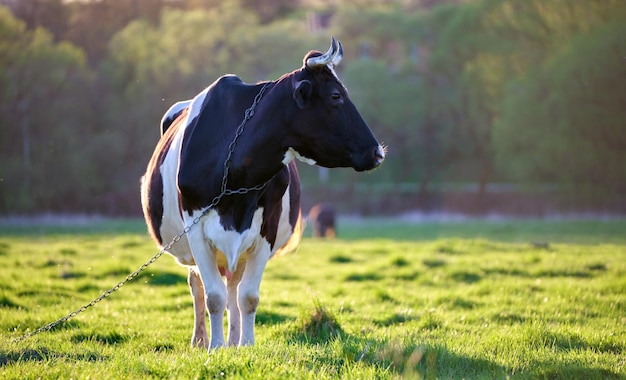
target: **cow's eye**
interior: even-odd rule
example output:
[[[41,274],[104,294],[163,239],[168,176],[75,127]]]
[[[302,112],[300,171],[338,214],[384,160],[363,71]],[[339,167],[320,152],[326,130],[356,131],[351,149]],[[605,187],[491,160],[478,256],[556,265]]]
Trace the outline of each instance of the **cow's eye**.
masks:
[[[333,91],[330,96],[331,100],[334,104],[342,104],[343,102],[343,100],[341,94],[337,91]]]

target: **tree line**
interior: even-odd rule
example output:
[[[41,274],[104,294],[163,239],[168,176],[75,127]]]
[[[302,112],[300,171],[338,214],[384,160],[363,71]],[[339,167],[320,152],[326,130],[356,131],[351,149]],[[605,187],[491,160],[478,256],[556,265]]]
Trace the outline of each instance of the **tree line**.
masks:
[[[317,2],[276,0],[265,2],[239,0],[211,1],[104,0],[91,2],[65,2],[61,0],[25,0],[0,7],[0,213],[27,213],[44,211],[134,213],[138,210],[138,183],[159,136],[158,123],[164,111],[176,101],[191,98],[223,73],[235,73],[248,82],[273,79],[300,66],[306,50],[326,50],[331,35],[337,36],[345,45],[345,57],[338,70],[352,97],[376,135],[389,146],[389,156],[382,168],[362,177],[341,169],[322,177],[312,168],[302,168],[303,183],[344,183],[385,184],[391,193],[397,183],[421,193],[433,192],[442,184],[475,184],[480,194],[491,183],[507,182],[522,187],[547,186],[568,189],[586,195],[620,197],[626,190],[626,3],[622,0],[551,0],[395,1]]]

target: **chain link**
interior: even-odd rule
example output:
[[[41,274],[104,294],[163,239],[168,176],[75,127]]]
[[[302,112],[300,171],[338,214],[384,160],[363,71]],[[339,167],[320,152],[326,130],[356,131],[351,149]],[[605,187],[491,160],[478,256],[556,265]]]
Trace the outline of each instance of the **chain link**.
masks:
[[[196,217],[191,224],[187,226],[178,234],[173,237],[169,243],[164,246],[153,256],[148,261],[143,264],[134,272],[130,274],[122,281],[118,282],[115,286],[110,289],[105,291],[98,297],[65,316],[57,320],[12,340],[13,343],[19,342],[38,334],[52,329],[58,325],[65,322],[92,307],[134,279],[142,272],[155,262],[185,235],[207,215],[210,210],[216,206],[224,196],[239,194],[246,194],[253,191],[259,191],[266,187],[269,180],[261,184],[248,188],[241,188],[233,190],[227,188],[227,182],[231,159],[235,149],[237,141],[243,132],[245,124],[254,116],[256,106],[260,101],[270,82],[266,82],[262,87],[259,92],[255,97],[251,106],[245,111],[244,118],[238,127],[232,142],[229,145],[227,158],[224,163],[224,171],[220,194],[213,198],[212,202],[208,206],[204,208],[200,216]]]
[[[244,127],[248,120],[253,117],[255,110],[270,82],[263,85],[259,92],[255,97],[251,106],[245,111],[244,118],[237,129],[234,137],[229,146],[227,158],[224,162],[224,172],[222,180],[221,192],[219,196],[216,198],[220,198],[225,195],[229,195],[233,193],[227,194],[227,181],[231,159],[237,142],[244,129]],[[237,189],[240,190],[247,190],[246,193],[256,189],[252,188],[250,189]],[[212,203],[214,207],[219,201],[219,199],[217,201],[214,199]],[[261,186],[264,187],[265,183]]]

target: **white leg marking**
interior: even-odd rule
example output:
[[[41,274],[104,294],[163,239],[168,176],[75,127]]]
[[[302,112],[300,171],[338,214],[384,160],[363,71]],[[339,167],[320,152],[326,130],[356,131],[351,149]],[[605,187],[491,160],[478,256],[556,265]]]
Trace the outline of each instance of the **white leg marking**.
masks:
[[[209,249],[204,239],[203,232],[200,228],[190,230],[187,236],[192,253],[203,283],[206,297],[206,306],[209,313],[211,334],[210,335],[210,348],[214,348],[224,346],[224,336],[223,321],[226,304],[226,287],[221,278],[216,259],[216,255]]]
[[[214,210],[210,211],[198,227],[191,229],[187,235],[188,242],[204,286],[206,307],[209,313],[211,328],[209,348],[224,346],[223,319],[227,303],[229,308],[229,335],[228,344],[233,345],[254,344],[254,322],[259,299],[259,289],[264,269],[271,255],[270,244],[259,236],[262,220],[263,208],[255,211],[251,228],[241,233],[224,230],[219,223],[219,217]],[[232,272],[232,276],[225,286],[219,271],[220,266]],[[188,226],[196,215],[189,217],[185,216],[185,222]],[[239,259],[241,255],[245,255],[240,264]]]
[[[238,301],[241,317],[241,321],[242,327],[240,345],[254,345],[254,327],[256,312],[259,302],[259,289],[263,273],[267,263],[271,255],[270,247],[267,241],[261,240],[259,243],[258,249],[254,252],[250,253],[245,264],[245,268],[242,279],[239,285],[238,294]]]
[[[197,347],[208,348],[209,342],[206,327],[206,309],[203,284],[199,274],[194,267],[188,267],[188,281],[193,299],[194,313],[194,330],[191,342],[191,347]]]
[[[241,263],[233,273],[231,278],[227,282],[228,303],[229,325],[229,331],[228,342],[229,346],[237,346],[240,344],[241,334],[241,316],[238,301],[238,286],[241,280],[243,272],[244,272],[245,264]]]

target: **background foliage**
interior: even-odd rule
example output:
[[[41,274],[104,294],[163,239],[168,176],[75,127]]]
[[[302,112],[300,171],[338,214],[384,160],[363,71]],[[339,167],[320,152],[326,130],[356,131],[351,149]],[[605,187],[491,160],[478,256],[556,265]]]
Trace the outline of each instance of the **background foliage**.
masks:
[[[626,3],[621,0],[549,0],[395,1],[365,0],[353,2],[308,1],[118,0],[67,2],[60,0],[25,0],[0,4],[0,214],[51,211],[129,214],[138,213],[138,182],[158,137],[158,120],[174,101],[191,98],[223,73],[235,73],[248,82],[273,79],[300,66],[304,54],[310,49],[326,50],[330,34],[341,38],[347,54],[339,69],[352,97],[377,136],[391,148],[383,170],[359,177],[349,171],[333,171],[325,178],[313,168],[301,168],[305,185],[331,187],[335,183],[349,183],[349,192],[362,186],[395,195],[401,188],[420,196],[451,186],[474,184],[478,194],[484,194],[492,184],[507,183],[518,189],[538,187],[563,190],[577,198],[623,199],[626,185]]]

